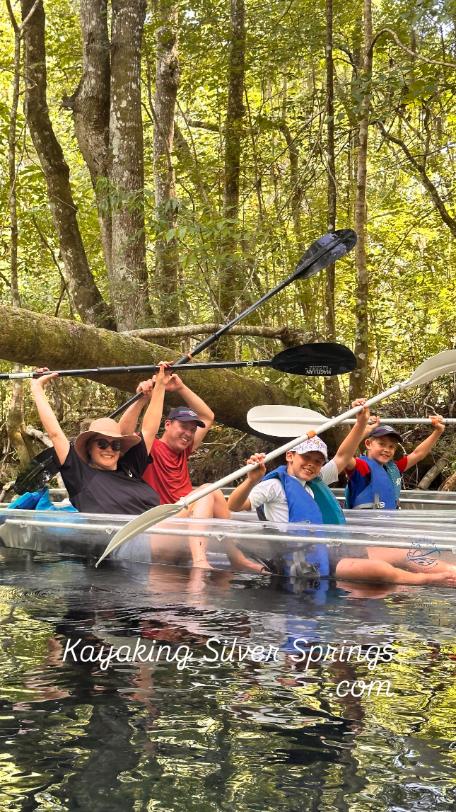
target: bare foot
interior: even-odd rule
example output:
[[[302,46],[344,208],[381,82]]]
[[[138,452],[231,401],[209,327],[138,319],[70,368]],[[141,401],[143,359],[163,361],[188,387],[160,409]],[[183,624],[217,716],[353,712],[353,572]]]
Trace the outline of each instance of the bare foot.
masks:
[[[440,573],[427,574],[423,575],[423,579],[422,583],[436,583],[452,587],[456,587],[456,572],[438,572]]]

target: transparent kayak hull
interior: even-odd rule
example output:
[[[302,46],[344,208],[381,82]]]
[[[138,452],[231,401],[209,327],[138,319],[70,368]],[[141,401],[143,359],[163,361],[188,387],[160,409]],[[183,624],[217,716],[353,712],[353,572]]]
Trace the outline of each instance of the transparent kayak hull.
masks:
[[[391,547],[403,549],[406,557],[415,556],[419,551],[456,564],[456,527],[448,523],[418,523],[410,516],[407,526],[404,519],[397,519],[398,512],[376,511],[350,511],[356,516],[345,525],[276,524],[254,521],[248,516],[231,521],[174,519],[163,522],[124,545],[123,555],[132,561],[151,563],[148,553],[151,549],[153,563],[182,563],[190,566],[189,538],[205,538],[210,564],[219,567],[233,568],[230,562],[230,551],[236,546],[245,555],[257,559],[271,559],[320,544],[326,544],[340,556],[367,555],[371,548]],[[0,547],[77,556],[92,559],[98,558],[115,532],[133,517],[51,511],[0,510]]]
[[[443,512],[448,510],[456,511],[456,491],[425,491],[416,489],[414,490],[402,490],[400,496],[400,504],[402,509],[418,511],[429,510],[438,510]],[[340,488],[336,488],[332,490],[337,499],[343,504],[344,500],[344,489]]]

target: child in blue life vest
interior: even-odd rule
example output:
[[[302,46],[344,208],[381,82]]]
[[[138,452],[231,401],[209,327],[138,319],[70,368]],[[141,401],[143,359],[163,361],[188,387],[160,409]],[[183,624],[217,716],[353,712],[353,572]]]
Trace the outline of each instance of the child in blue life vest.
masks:
[[[434,414],[431,419],[434,428],[433,432],[408,455],[404,455],[394,460],[397,449],[402,440],[401,436],[392,426],[379,424],[378,418],[373,418],[377,423],[365,439],[366,453],[358,457],[353,457],[346,466],[349,482],[347,489],[346,503],[347,508],[366,509],[383,509],[392,510],[398,508],[401,485],[401,475],[426,457],[438,441],[445,428],[442,417]]]
[[[358,415],[356,423],[339,448],[333,459],[328,462],[326,444],[317,436],[308,439],[286,453],[286,463],[267,474],[263,454],[253,454],[246,463],[258,465],[248,473],[246,479],[233,491],[228,500],[228,508],[232,511],[247,510],[261,508],[267,521],[280,522],[308,522],[314,524],[345,524],[345,517],[328,485],[337,480],[339,472],[349,464],[352,457],[350,449],[354,451],[365,434],[369,416],[368,410],[364,409]],[[340,549],[329,550],[325,544],[316,544],[306,550],[306,562],[316,567],[321,578],[334,573],[338,579],[414,584],[441,583],[456,587],[456,569],[439,566],[439,570],[414,572],[400,568],[384,558],[373,558],[360,548],[348,557],[341,557]],[[354,402],[352,406],[363,405],[364,398]],[[293,574],[293,568],[288,566],[285,574]]]
[[[434,428],[431,434],[410,453],[394,459],[398,446],[402,440],[401,435],[390,425],[380,425],[380,418],[371,418],[369,422],[377,423],[370,431],[365,440],[366,454],[352,458],[346,467],[349,481],[346,492],[346,507],[356,509],[376,509],[393,510],[398,508],[401,485],[401,474],[426,457],[438,441],[445,428],[442,417],[434,414],[431,419]],[[444,562],[440,562],[434,557],[433,561],[421,560],[413,555],[413,550],[406,551],[400,548],[379,548],[374,547],[369,549],[369,558],[385,561],[397,567],[404,567],[417,573],[429,572],[431,568],[434,575],[450,576],[456,574],[456,566]]]

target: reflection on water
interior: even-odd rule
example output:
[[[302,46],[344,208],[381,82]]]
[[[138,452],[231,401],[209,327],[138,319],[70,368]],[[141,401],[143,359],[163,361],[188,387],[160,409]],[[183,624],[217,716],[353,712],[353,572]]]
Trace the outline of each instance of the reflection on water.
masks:
[[[456,802],[454,771],[456,760],[456,648],[453,629],[455,593],[449,590],[322,585],[317,590],[272,579],[163,567],[107,567],[96,571],[77,561],[7,552],[0,563],[0,780],[0,810],[33,810],[269,810],[451,810]]]

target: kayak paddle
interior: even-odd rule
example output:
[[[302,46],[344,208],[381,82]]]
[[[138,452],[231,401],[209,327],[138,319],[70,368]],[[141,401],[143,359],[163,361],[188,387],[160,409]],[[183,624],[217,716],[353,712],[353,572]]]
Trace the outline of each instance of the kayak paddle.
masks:
[[[276,437],[293,437],[303,430],[315,430],[330,418],[314,410],[287,405],[261,405],[251,408],[247,414],[247,422],[250,427],[260,434]],[[432,425],[430,418],[390,418],[381,416],[381,423],[391,425]],[[456,424],[456,418],[445,418],[444,423],[450,425]],[[356,419],[348,419],[343,421],[344,424],[354,424]]]
[[[332,376],[349,372],[356,368],[356,359],[353,353],[345,346],[337,343],[312,343],[289,348],[279,353],[270,360],[204,362],[196,364],[189,363],[185,365],[184,369],[193,371],[217,369],[224,369],[269,367],[282,372],[308,376]],[[62,377],[78,377],[91,376],[99,374],[136,373],[146,373],[153,374],[159,370],[159,365],[131,365],[133,366],[103,367],[76,369],[66,369],[47,372],[42,372],[31,371],[0,374],[0,379],[16,380],[21,379],[36,378],[50,374],[56,374]]]

